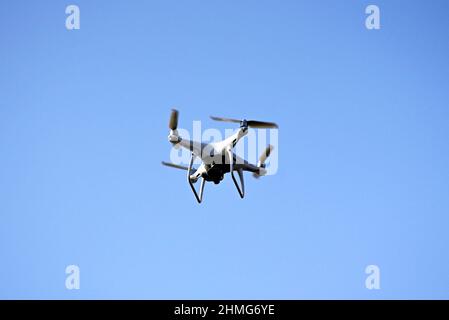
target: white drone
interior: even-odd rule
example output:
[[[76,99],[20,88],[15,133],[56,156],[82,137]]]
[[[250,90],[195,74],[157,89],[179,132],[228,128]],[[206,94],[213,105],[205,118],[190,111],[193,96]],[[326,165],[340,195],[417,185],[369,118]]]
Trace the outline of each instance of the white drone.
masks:
[[[187,179],[198,202],[201,203],[203,195],[204,186],[206,181],[212,181],[216,184],[220,183],[223,179],[225,173],[230,173],[241,198],[244,198],[244,186],[243,171],[253,172],[253,176],[257,178],[266,174],[265,163],[274,146],[268,145],[265,151],[260,157],[257,165],[251,164],[236,155],[233,150],[237,142],[248,133],[248,128],[278,128],[277,124],[270,122],[266,122],[251,120],[240,120],[217,117],[210,117],[216,121],[220,121],[236,123],[240,123],[240,128],[232,135],[224,140],[207,144],[205,143],[192,141],[182,138],[178,133],[177,128],[179,111],[173,109],[171,113],[169,124],[170,132],[168,139],[175,147],[182,147],[192,152],[190,162],[188,167],[166,162],[162,162],[163,165],[187,171]],[[192,168],[195,157],[201,158],[202,163],[197,170]],[[202,178],[199,196],[193,184],[197,182],[199,178]],[[234,175],[234,171],[237,171],[240,179],[240,187]]]

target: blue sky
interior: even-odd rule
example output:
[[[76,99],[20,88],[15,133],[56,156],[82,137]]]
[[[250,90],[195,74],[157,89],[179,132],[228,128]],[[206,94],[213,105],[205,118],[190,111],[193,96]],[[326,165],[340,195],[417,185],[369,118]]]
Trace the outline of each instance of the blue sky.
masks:
[[[81,14],[81,30],[68,31],[65,27],[65,9],[72,1],[1,1],[0,15],[0,298],[244,299],[336,299],[449,298],[449,145],[449,82],[448,1],[77,1]],[[208,120],[209,114],[275,121],[279,124],[279,169],[276,175],[257,180],[246,175],[247,197],[241,201],[228,176],[220,185],[206,185],[204,204],[197,205],[182,172],[160,166],[160,161],[169,159],[167,119],[172,106],[180,108],[180,127],[191,128],[193,120],[203,120],[203,126],[224,129],[231,127]],[[381,30],[365,29],[365,6],[376,3],[381,9]],[[65,289],[65,266],[76,263],[81,269],[81,290]],[[365,266],[373,264],[381,267],[381,290],[365,289]]]

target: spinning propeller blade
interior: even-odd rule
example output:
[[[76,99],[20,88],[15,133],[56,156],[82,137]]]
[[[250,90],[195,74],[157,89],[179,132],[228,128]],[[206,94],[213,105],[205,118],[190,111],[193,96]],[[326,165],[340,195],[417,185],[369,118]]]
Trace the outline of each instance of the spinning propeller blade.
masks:
[[[211,119],[217,121],[226,122],[239,123],[242,121],[240,120],[235,119],[220,117],[210,116]]]
[[[186,166],[178,165],[173,163],[162,161],[161,163],[166,166],[174,168],[183,170],[188,171],[188,167]],[[189,173],[190,175],[196,172],[196,169],[194,168],[192,168]]]
[[[165,166],[183,170],[188,171],[189,169],[188,167],[179,165],[180,164],[176,164],[169,162],[161,161],[161,163]],[[196,169],[194,168],[192,168],[191,173],[196,171]]]
[[[242,123],[247,122],[245,123],[249,126],[247,127],[258,128],[278,128],[278,124],[271,122],[260,121],[254,120],[240,120],[229,118],[210,116],[211,119],[217,121],[225,122],[238,123]]]
[[[174,109],[173,108],[170,116],[169,127],[171,130],[175,130],[177,129],[178,121],[178,117],[179,113],[178,110]]]
[[[256,128],[278,128],[278,126],[277,124],[272,122],[268,122],[252,120],[248,120],[247,123],[249,127]]]
[[[260,155],[258,164],[256,165],[261,168],[265,168],[265,162],[266,160],[270,155],[274,148],[272,145],[268,145],[263,153]],[[253,177],[258,178],[261,176],[261,175],[257,173],[253,173]]]
[[[161,163],[166,166],[179,169],[188,171],[188,167],[180,165],[178,165],[176,164],[163,161]]]
[[[274,147],[272,145],[268,145],[265,150],[261,155],[259,158],[259,164],[260,166],[264,165],[266,160],[270,155]]]

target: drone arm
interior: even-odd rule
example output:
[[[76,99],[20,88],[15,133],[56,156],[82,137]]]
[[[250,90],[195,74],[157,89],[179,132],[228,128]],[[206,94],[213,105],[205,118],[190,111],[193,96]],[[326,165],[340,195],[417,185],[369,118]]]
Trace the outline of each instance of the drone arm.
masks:
[[[198,203],[201,203],[202,201],[203,194],[205,183],[206,182],[204,178],[203,176],[202,178],[200,188],[200,192],[199,196],[194,186],[191,178],[190,177],[190,173],[192,170],[193,163],[195,155],[192,151],[191,159],[189,165],[187,176],[187,179],[190,186],[193,192]]]
[[[227,148],[227,150],[230,166],[230,173],[236,187],[238,191],[241,198],[244,198],[244,183],[243,170],[241,169],[237,169],[240,180],[241,187],[240,187],[234,174],[234,165],[232,149],[231,148]]]

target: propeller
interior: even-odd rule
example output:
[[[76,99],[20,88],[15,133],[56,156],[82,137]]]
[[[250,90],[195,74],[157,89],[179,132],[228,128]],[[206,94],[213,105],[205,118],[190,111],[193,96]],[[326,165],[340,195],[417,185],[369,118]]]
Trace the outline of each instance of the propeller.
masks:
[[[239,123],[242,121],[240,120],[234,119],[221,117],[211,116],[210,117],[211,119],[217,121],[226,122]]]
[[[172,109],[169,122],[169,127],[171,130],[175,130],[177,129],[178,121],[178,117],[179,113],[178,110],[174,109]]]
[[[274,148],[272,145],[268,145],[263,153],[260,155],[258,165],[257,163],[257,167],[259,167],[263,169],[265,168],[265,162],[266,160],[270,155]],[[261,176],[261,175],[257,173],[253,173],[253,177],[258,178]]]
[[[239,123],[240,123],[242,127],[245,123],[248,127],[257,128],[278,128],[278,124],[271,122],[260,121],[254,120],[241,120],[229,118],[210,116],[212,120],[224,122]]]
[[[170,167],[187,171],[189,170],[187,166],[178,165],[170,162],[161,161],[162,165]],[[196,170],[195,168],[192,168],[190,172],[190,174],[192,174],[197,171]]]
[[[180,165],[175,164],[173,163],[162,161],[161,163],[166,166],[179,169],[188,171],[188,167]]]
[[[263,152],[259,158],[259,161],[258,166],[263,167],[265,167],[265,163],[266,159],[270,156],[271,153],[274,148],[272,145],[268,145],[265,150],[264,153]]]

